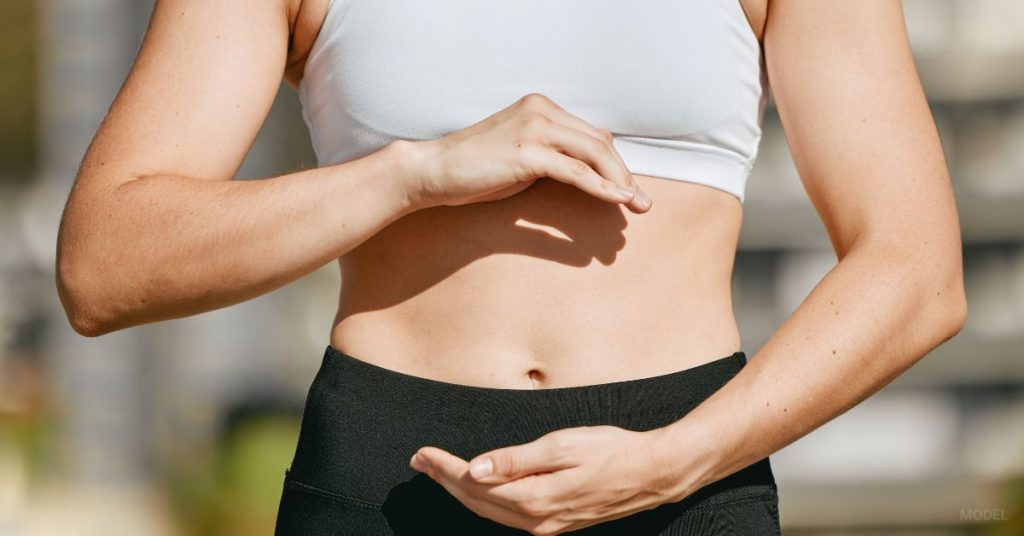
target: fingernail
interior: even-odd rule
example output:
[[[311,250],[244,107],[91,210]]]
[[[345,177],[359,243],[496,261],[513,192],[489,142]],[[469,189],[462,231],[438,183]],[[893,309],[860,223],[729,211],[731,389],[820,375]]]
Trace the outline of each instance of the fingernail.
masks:
[[[470,468],[470,472],[473,477],[479,479],[489,476],[493,473],[493,461],[489,458],[484,458],[484,459],[473,463]]]
[[[637,194],[637,198],[641,205],[645,210],[651,206],[651,199],[647,195],[647,194],[642,191],[638,190]]]
[[[417,470],[421,470],[422,468],[422,463],[419,459],[417,454],[415,454],[411,457],[410,462],[410,464],[413,468]]]
[[[633,198],[635,194],[634,189],[623,185],[615,184],[615,191],[621,196],[628,200]]]

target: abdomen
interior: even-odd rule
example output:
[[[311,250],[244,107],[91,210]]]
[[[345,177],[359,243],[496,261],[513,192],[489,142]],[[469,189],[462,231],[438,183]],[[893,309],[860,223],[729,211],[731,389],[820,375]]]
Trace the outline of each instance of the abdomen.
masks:
[[[706,186],[639,175],[634,176],[654,202],[646,214],[637,214],[546,177],[521,193],[501,201],[422,209],[395,222],[341,258],[342,290],[330,344],[357,358],[401,372],[461,384],[511,388],[542,388],[589,384],[653,376],[699,365],[739,350],[739,335],[732,311],[731,274],[741,222],[741,206],[734,196]]]

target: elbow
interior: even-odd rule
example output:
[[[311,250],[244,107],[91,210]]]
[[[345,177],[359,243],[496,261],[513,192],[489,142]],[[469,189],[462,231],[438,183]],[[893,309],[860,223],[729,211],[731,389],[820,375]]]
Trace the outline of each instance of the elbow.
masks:
[[[968,312],[968,306],[962,277],[958,273],[957,277],[953,278],[954,282],[948,285],[942,290],[928,291],[935,293],[942,321],[942,331],[940,335],[943,342],[947,341],[957,335],[963,328],[966,323]]]
[[[959,333],[966,323],[968,307],[967,302],[962,289],[960,289],[958,298],[949,306],[950,310],[948,316],[950,323],[949,327],[948,338],[951,338]]]
[[[96,213],[94,194],[87,195],[77,181],[62,215],[57,236],[54,272],[57,295],[69,324],[76,333],[86,337],[98,337],[131,325],[128,315],[133,312],[127,307],[123,294],[125,272],[115,272],[116,262],[112,262],[109,249],[114,241],[110,239],[110,231],[100,227],[90,213]]]
[[[75,332],[83,336],[92,338],[101,336],[116,331],[114,329],[90,316],[78,314],[68,314],[69,323]]]
[[[86,337],[97,337],[115,330],[103,318],[100,312],[99,300],[84,287],[89,283],[68,275],[58,264],[56,281],[57,293],[66,317],[70,325],[75,332]]]
[[[69,324],[75,332],[86,337],[97,337],[116,330],[112,316],[106,313],[104,307],[105,301],[100,285],[103,279],[90,270],[87,263],[69,261],[65,252],[58,248],[55,270],[55,279],[57,294]]]
[[[83,336],[92,338],[107,334],[115,330],[107,327],[103,324],[86,315],[74,314],[68,314],[69,323],[75,332]]]

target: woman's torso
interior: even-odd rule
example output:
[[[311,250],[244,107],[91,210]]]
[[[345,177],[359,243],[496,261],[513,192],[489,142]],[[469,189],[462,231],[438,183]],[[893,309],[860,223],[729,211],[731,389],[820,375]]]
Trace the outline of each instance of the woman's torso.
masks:
[[[338,309],[330,335],[330,344],[362,360],[408,374],[468,385],[527,389],[583,385],[654,376],[692,367],[739,351],[740,338],[732,307],[731,274],[742,217],[741,203],[730,193],[699,184],[637,174],[633,175],[654,202],[649,212],[640,215],[548,178],[505,200],[460,206],[425,208],[399,219],[338,260],[343,275]],[[312,41],[326,12],[327,0],[305,0],[295,28],[296,49]],[[751,21],[763,20],[763,7],[748,1],[743,6]]]

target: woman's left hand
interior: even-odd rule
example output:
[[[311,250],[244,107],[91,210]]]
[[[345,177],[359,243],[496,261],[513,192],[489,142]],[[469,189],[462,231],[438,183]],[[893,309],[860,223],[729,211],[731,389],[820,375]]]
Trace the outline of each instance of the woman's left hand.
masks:
[[[658,431],[636,432],[608,425],[569,428],[553,431],[529,443],[500,448],[478,455],[469,462],[436,447],[421,447],[410,461],[411,467],[427,474],[473,512],[503,524],[528,531],[534,534],[556,534],[579,529],[656,507],[663,503],[681,500],[679,484],[664,471],[669,468],[655,466],[654,443]],[[477,472],[478,467],[484,470],[489,464],[492,471]]]

